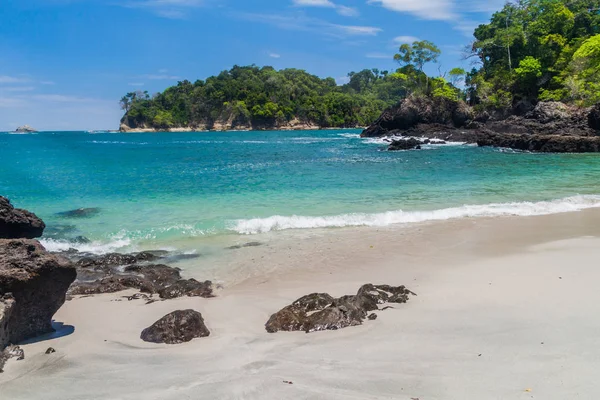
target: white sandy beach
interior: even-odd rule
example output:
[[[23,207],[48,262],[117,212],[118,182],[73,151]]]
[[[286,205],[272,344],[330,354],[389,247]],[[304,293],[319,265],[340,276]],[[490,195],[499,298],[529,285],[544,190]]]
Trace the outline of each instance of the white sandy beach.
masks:
[[[600,302],[598,256],[600,252],[600,210],[546,216],[449,221],[410,227],[350,229],[297,233],[295,238],[273,235],[266,246],[238,249],[228,261],[232,277],[214,299],[187,298],[149,304],[121,299],[121,294],[78,299],[65,303],[55,320],[76,327],[71,335],[22,346],[27,354],[25,361],[10,361],[0,379],[0,398],[9,400],[36,399],[60,400],[101,399],[111,400],[252,399],[403,399],[438,400],[525,399],[594,399],[600,397],[600,385],[595,381],[600,364]],[[378,319],[353,328],[317,333],[267,333],[263,326],[269,316],[305,293],[327,292],[333,295],[354,294],[361,284],[367,283],[405,285],[419,295],[406,304],[378,313]],[[192,307],[203,314],[212,336],[173,346],[147,344],[139,339],[140,331],[170,311]],[[52,355],[43,354],[50,345],[58,351]]]

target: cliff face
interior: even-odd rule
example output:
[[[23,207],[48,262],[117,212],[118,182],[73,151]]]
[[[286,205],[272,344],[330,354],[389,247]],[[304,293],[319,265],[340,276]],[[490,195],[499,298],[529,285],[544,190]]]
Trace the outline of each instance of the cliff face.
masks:
[[[506,147],[521,150],[547,152],[600,152],[600,105],[590,108],[579,108],[556,102],[540,102],[535,105],[517,104],[513,110],[506,115],[491,115],[487,112],[477,113],[463,102],[457,102],[444,99],[418,98],[411,97],[404,100],[396,106],[386,110],[377,121],[362,133],[362,137],[401,136],[414,136],[475,143],[481,146]]]

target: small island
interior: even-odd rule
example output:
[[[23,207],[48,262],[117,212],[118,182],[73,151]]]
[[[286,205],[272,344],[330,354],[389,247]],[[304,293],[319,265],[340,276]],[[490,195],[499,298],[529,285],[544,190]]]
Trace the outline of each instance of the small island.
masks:
[[[20,133],[33,133],[37,132],[37,130],[26,124],[26,125],[21,126],[16,129],[15,132]]]

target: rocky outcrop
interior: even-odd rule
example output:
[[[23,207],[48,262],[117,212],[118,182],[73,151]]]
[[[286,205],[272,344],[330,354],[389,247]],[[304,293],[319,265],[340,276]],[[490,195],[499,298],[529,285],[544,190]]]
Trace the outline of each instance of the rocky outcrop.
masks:
[[[335,330],[347,327],[359,325],[368,317],[368,313],[379,309],[379,305],[389,303],[406,303],[411,295],[416,295],[403,286],[376,285],[366,284],[359,289],[356,295],[344,296],[336,299],[325,293],[314,293],[301,298],[271,316],[265,326],[267,332],[272,333],[280,331],[303,331],[307,333],[325,330]]]
[[[143,330],[141,334],[141,339],[147,342],[155,343],[176,344],[188,342],[196,338],[207,337],[210,333],[200,312],[189,309],[183,310],[175,311],[165,316],[156,322],[151,326]]]
[[[0,281],[1,311],[0,324],[4,333],[0,334],[4,341],[0,343],[2,348],[10,342],[14,343],[53,331],[51,323],[53,316],[65,301],[65,295],[67,290],[76,277],[76,270],[68,260],[46,252],[42,245],[37,241],[25,239],[0,239]]]
[[[135,289],[148,294],[158,294],[163,299],[170,299],[187,296],[192,297],[203,297],[208,298],[213,297],[212,281],[199,282],[193,279],[186,280],[181,277],[180,269],[162,264],[156,264],[150,263],[168,257],[168,253],[160,251],[146,251],[137,253],[128,254],[112,253],[104,255],[89,255],[81,257],[76,253],[68,255],[75,260],[78,273],[78,278],[68,291],[69,295],[90,295],[110,293],[114,293],[130,289]]]
[[[600,137],[567,136],[551,135],[511,134],[497,134],[491,133],[481,138],[478,142],[478,146],[485,146],[507,148],[524,151],[538,152],[573,153],[600,152]]]
[[[15,132],[20,133],[33,133],[38,131],[28,125],[24,125],[17,128]]]
[[[474,119],[474,113],[463,101],[454,101],[443,98],[433,98],[417,96],[412,96],[407,98],[396,106],[385,110],[381,116],[369,127],[364,131],[361,136],[366,137],[379,137],[388,135],[393,131],[409,131],[414,129],[420,125],[429,125],[433,124],[442,125],[448,128],[457,128],[465,126],[468,121]]]
[[[0,196],[0,239],[17,238],[23,238],[32,239],[42,236],[45,226],[44,222],[34,214],[26,210],[16,209],[7,198]]]
[[[451,141],[477,143],[481,146],[490,146],[507,147],[519,150],[550,152],[597,152],[599,148],[597,138],[600,133],[600,105],[587,109],[570,106],[557,102],[541,102],[534,104],[525,100],[519,101],[509,115],[501,113],[473,112],[462,102],[411,97],[406,99],[396,107],[386,110],[376,122],[362,133],[362,137],[381,136],[402,136],[435,138]],[[390,146],[390,150],[402,150],[406,146],[415,149],[418,145],[406,142],[398,142]]]

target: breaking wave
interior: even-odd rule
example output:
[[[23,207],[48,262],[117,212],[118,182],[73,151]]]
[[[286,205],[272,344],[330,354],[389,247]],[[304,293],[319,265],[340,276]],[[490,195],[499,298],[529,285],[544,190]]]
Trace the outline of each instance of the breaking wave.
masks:
[[[471,205],[428,211],[405,211],[401,210],[369,214],[364,213],[346,214],[331,216],[273,216],[266,218],[245,219],[232,221],[230,229],[240,234],[253,234],[292,229],[331,228],[366,226],[380,227],[395,224],[402,224],[465,218],[511,216],[527,216],[544,215],[578,211],[590,208],[600,207],[600,195],[578,195],[551,201],[500,203],[495,203],[484,205]]]
[[[40,242],[48,251],[57,252],[67,251],[70,249],[75,249],[82,253],[101,254],[114,252],[126,248],[131,245],[131,240],[127,238],[112,240],[114,241],[106,242],[94,241],[86,243],[79,243],[67,240],[53,239],[48,239],[42,238]]]

